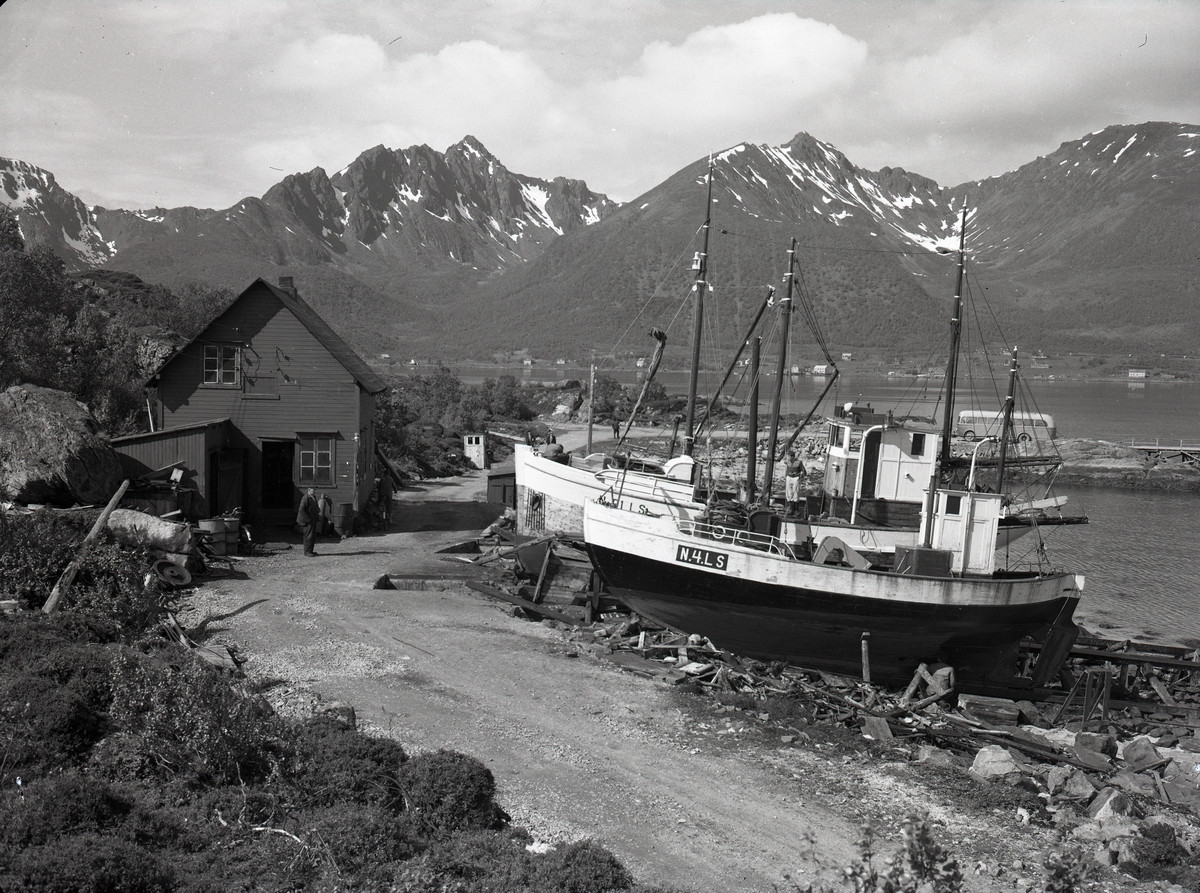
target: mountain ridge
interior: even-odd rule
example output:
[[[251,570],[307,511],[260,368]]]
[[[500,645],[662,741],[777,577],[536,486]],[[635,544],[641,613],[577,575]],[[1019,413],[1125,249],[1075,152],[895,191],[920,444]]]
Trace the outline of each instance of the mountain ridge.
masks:
[[[677,307],[691,284],[689,263],[703,218],[707,161],[697,160],[630,202],[620,204],[566,176],[545,180],[514,173],[469,135],[440,154],[427,146],[368,149],[342,170],[288,174],[260,198],[247,197],[226,210],[179,208],[135,212],[87,207],[34,165],[0,159],[0,199],[15,209],[28,243],[50,245],[75,269],[110,265],[163,284],[194,279],[237,288],[258,276],[291,275],[317,310],[343,322],[350,340],[365,351],[454,359],[524,354],[581,358],[619,343],[638,312],[656,323],[682,318]],[[1194,352],[1200,337],[1200,279],[1197,261],[1200,127],[1164,122],[1113,126],[1071,141],[1009,173],[948,188],[899,167],[859,168],[834,146],[802,132],[780,146],[744,142],[716,154],[710,275],[715,293],[731,299],[712,314],[713,339],[726,345],[737,339],[769,281],[779,281],[788,243],[796,237],[801,274],[814,313],[830,342],[847,347],[929,349],[944,330],[953,270],[943,253],[957,248],[958,208],[970,206],[968,246],[972,269],[1007,336],[1046,348],[1088,350],[1159,347]],[[680,332],[671,336],[672,346],[690,340]]]

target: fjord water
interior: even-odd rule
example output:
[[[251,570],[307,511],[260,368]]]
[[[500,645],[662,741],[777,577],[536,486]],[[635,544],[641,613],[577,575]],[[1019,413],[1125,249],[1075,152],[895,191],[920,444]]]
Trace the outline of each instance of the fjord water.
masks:
[[[1086,575],[1085,594],[1076,617],[1087,629],[1108,637],[1200,646],[1200,492],[1056,487],[1055,494],[1068,496],[1067,511],[1088,516],[1090,524],[1045,530],[1048,558],[1053,566]],[[1122,442],[1200,443],[1200,382],[1064,381],[1034,380],[1025,383],[1030,397],[1016,408],[1049,413],[1056,421],[1059,438],[1080,437]],[[824,414],[843,402],[870,403],[875,409],[927,416],[940,412],[940,379],[844,375],[821,408]],[[504,373],[531,380],[586,379],[588,371],[563,367],[507,370],[466,367],[455,371],[469,384]],[[821,376],[790,376],[784,383],[784,413],[805,414],[827,383]],[[965,389],[956,398],[956,405],[998,409],[1003,393],[970,398]],[[670,393],[686,393],[687,374],[663,371],[658,377]],[[709,372],[699,388],[706,393],[717,387],[721,376]],[[637,381],[634,369],[619,373],[604,372],[627,385]],[[1034,541],[1026,536],[1013,549],[1013,558],[1022,559],[1017,547]],[[762,385],[762,394],[771,394],[772,381]]]

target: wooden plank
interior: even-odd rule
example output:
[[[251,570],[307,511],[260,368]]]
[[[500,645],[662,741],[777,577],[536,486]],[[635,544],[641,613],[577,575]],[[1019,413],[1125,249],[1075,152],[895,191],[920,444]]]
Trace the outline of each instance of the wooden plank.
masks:
[[[109,502],[98,517],[93,527],[83,541],[75,557],[59,577],[49,597],[43,606],[43,613],[50,614],[57,610],[60,600],[69,589],[91,546],[100,536],[110,515],[114,511],[130,485],[130,480],[124,480]]]
[[[1150,685],[1158,695],[1165,705],[1173,707],[1177,706],[1177,702],[1170,693],[1161,679],[1156,676],[1150,676],[1149,681]]]
[[[559,620],[574,625],[580,624],[578,619],[554,607],[545,605],[539,605],[521,597],[515,596],[497,588],[478,581],[467,581],[467,586],[490,597],[507,602],[523,609],[547,618]]]
[[[512,546],[482,557],[472,562],[473,564],[481,565],[489,563],[500,558],[508,557],[526,548],[550,541],[555,538],[555,534],[549,534],[534,540]]]
[[[543,592],[543,588],[554,550],[554,545],[552,541],[546,545],[545,552],[536,584],[534,589],[533,598],[534,603],[539,604],[543,601],[544,596]]]

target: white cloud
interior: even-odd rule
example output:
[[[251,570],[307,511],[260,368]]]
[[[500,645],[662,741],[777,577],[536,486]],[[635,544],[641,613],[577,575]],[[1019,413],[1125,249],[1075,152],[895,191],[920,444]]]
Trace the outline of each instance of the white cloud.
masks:
[[[49,168],[69,188],[105,199],[154,184],[144,202],[222,207],[266,190],[287,172],[340,168],[374,144],[400,149],[421,142],[440,150],[472,133],[513,170],[541,177],[561,175],[587,179],[592,188],[629,200],[704,154],[744,141],[779,143],[802,130],[834,144],[862,167],[902,166],[948,185],[1002,172],[1105,125],[1159,119],[1200,122],[1200,3],[1145,0],[828,2],[824,0],[623,0],[547,4],[539,0],[358,0],[350,4],[331,0],[172,0],[156,3],[9,0],[0,11],[0,77],[9,88],[0,103],[0,152]]]
[[[311,41],[298,40],[289,45],[264,77],[264,85],[288,92],[339,93],[345,98],[345,91],[358,91],[375,80],[387,76],[388,62],[384,50],[371,37],[343,34],[328,34]]]

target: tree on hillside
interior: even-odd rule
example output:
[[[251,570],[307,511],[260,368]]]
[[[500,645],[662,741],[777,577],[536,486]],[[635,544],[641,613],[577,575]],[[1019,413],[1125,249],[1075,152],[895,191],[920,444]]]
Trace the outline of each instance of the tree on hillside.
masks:
[[[600,375],[595,378],[593,389],[593,411],[601,415],[613,412],[622,407],[623,402],[627,402],[624,389],[616,379],[610,376]]]
[[[65,274],[62,261],[49,249],[41,246],[27,252],[14,216],[7,208],[0,208],[0,389],[22,382],[65,391],[86,404],[111,435],[138,429],[142,395],[136,377],[136,338],[108,313],[85,302]]]

